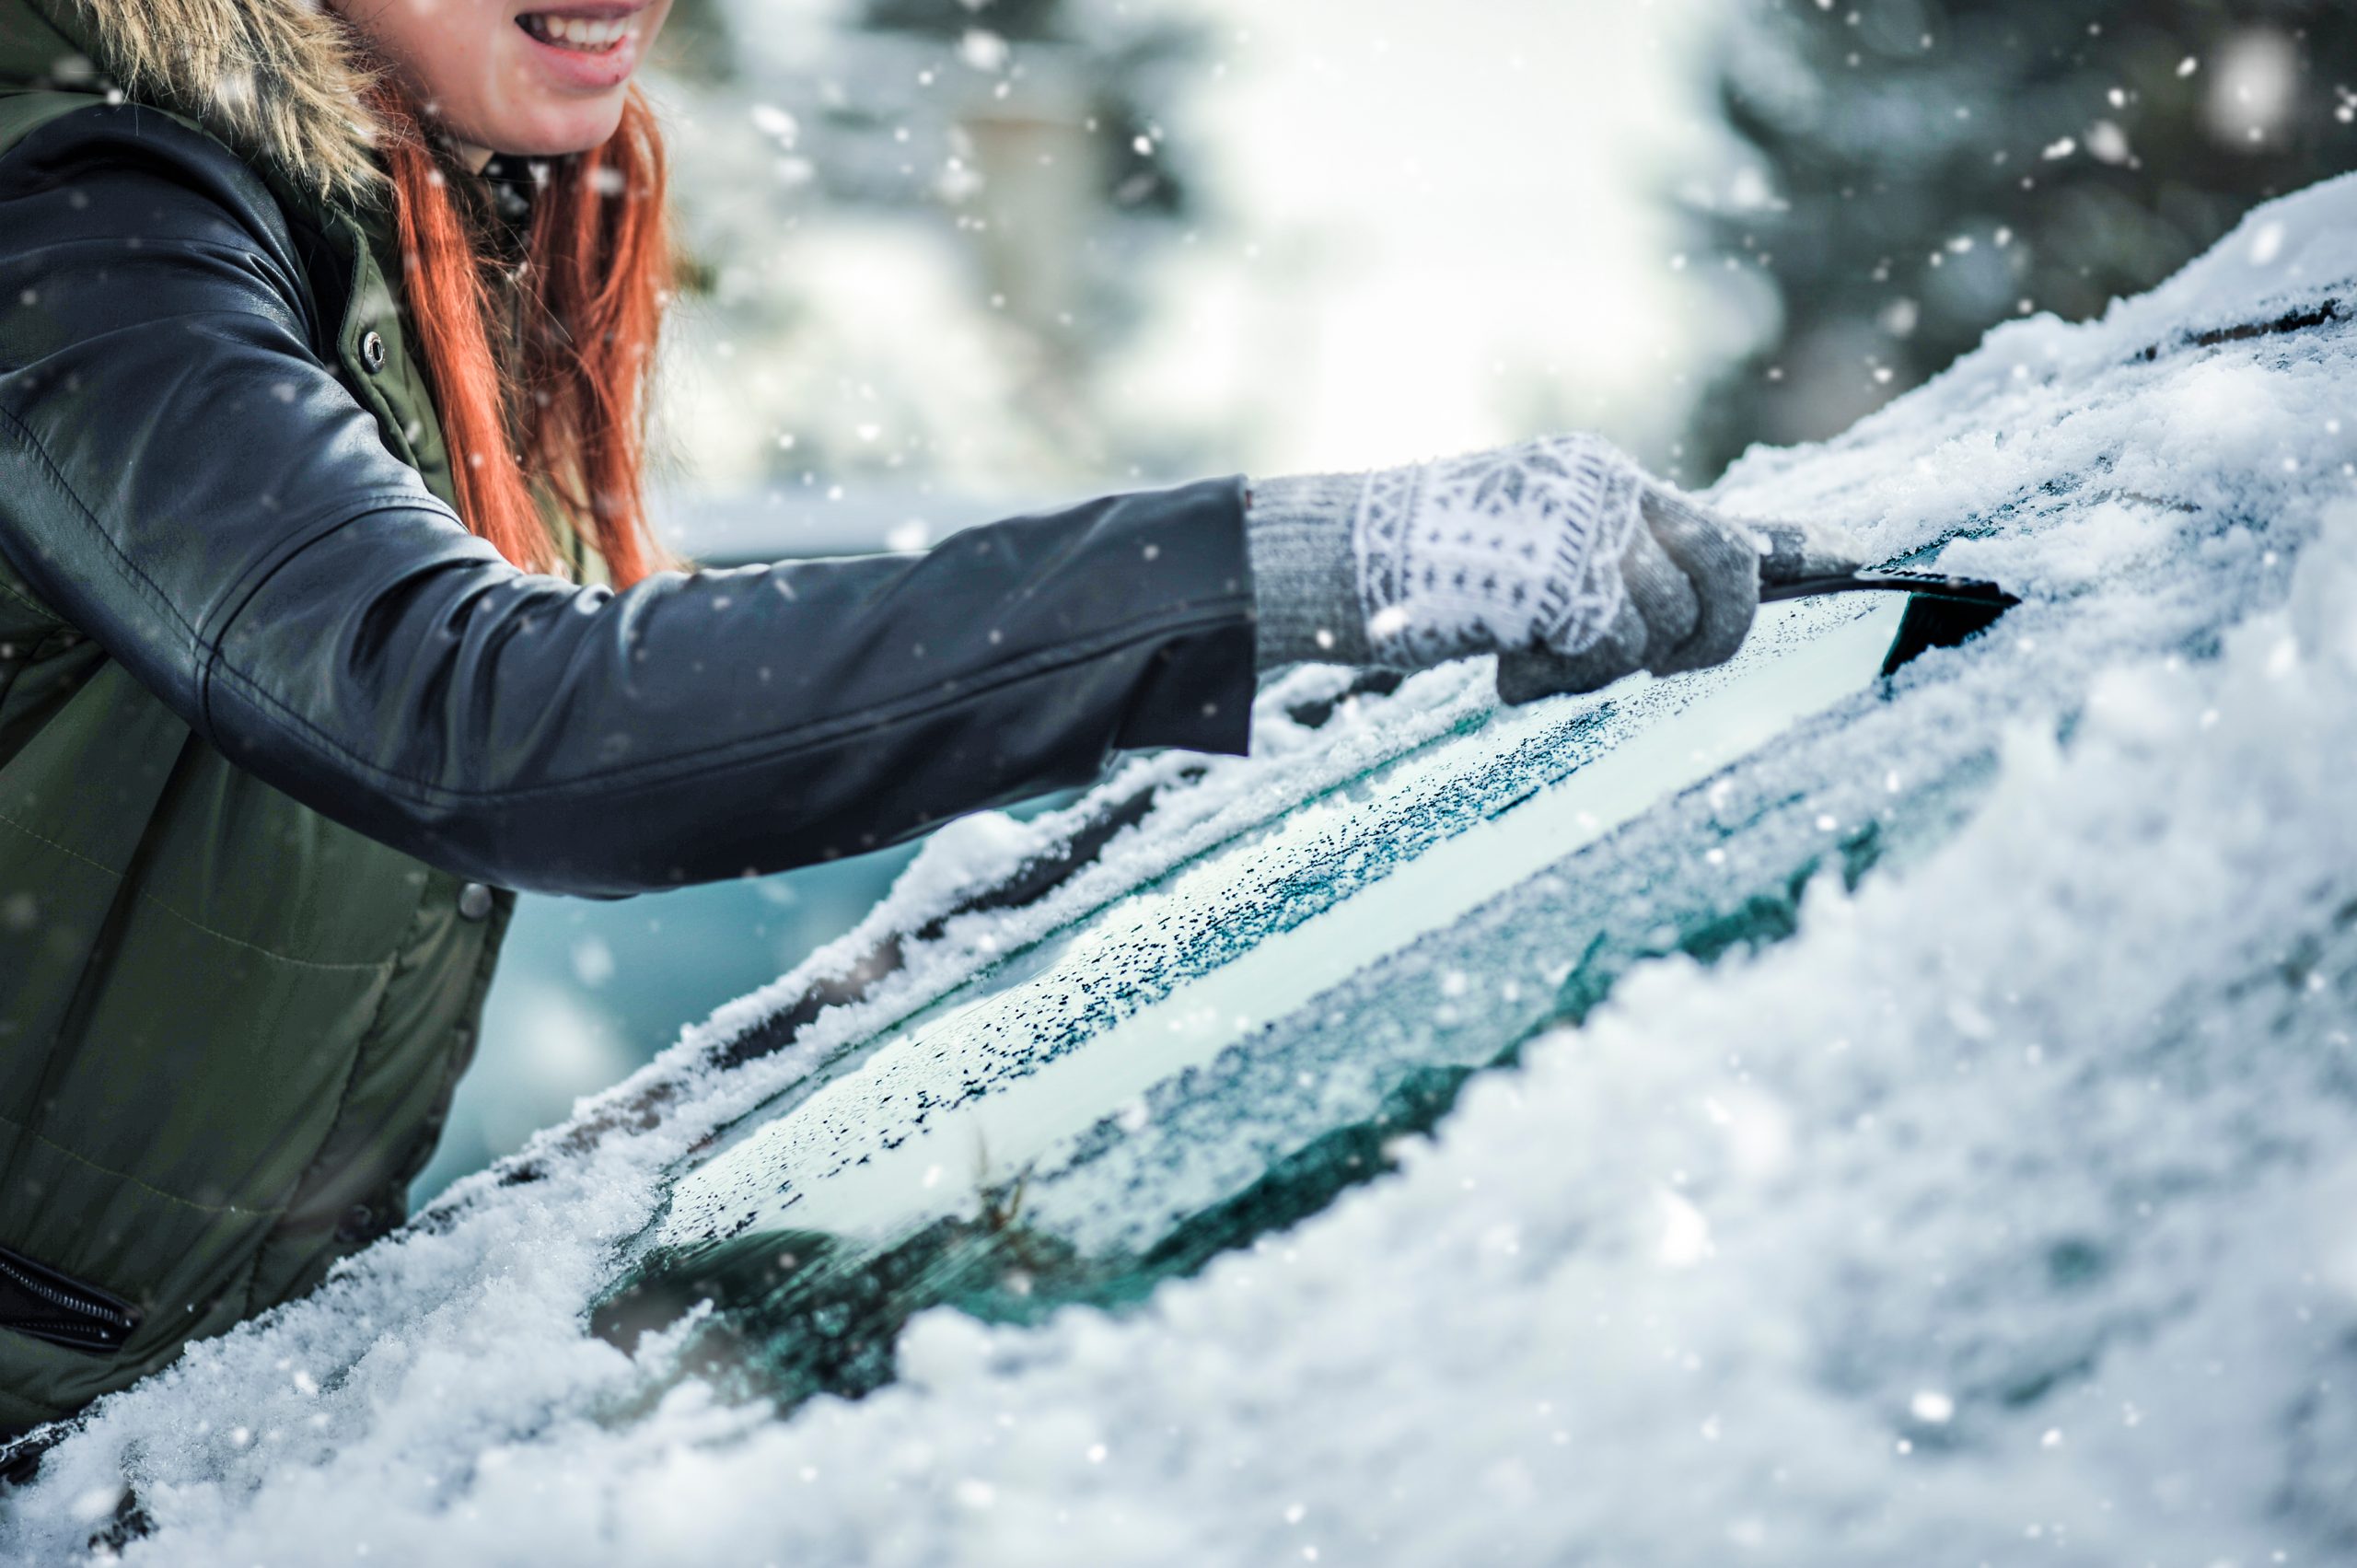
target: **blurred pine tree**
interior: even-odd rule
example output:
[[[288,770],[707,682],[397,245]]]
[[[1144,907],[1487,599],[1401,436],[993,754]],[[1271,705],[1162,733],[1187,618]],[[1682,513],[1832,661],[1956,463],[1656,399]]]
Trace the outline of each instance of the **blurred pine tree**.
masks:
[[[2000,320],[2035,308],[2078,319],[2157,283],[2211,244],[2253,204],[2357,165],[2357,8],[2341,0],[1747,0],[1720,44],[1716,70],[1722,111],[1754,159],[1728,186],[1688,203],[1714,261],[1769,323],[1757,351],[1727,369],[1697,404],[1682,468],[1689,479],[1709,480],[1753,440],[1780,444],[1827,437],[1945,366]]]
[[[1085,87],[1084,118],[1098,147],[1102,198],[1109,205],[1127,213],[1178,218],[1189,212],[1189,192],[1161,136],[1162,74],[1197,64],[1206,41],[1200,25],[1173,7],[1108,7],[1059,0],[861,0],[856,26],[868,30],[952,42],[979,34],[1003,40],[1019,53],[1025,45],[1045,45],[1068,58]]]

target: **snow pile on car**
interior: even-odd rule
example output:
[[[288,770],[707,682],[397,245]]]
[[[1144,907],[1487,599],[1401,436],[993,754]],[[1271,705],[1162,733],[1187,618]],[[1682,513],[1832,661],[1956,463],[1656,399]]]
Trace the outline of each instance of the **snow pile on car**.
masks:
[[[99,1407],[0,1512],[0,1554],[192,1564],[318,1561],[990,1563],[1222,1562],[2322,1562],[2357,1553],[2357,179],[2272,203],[2174,282],[2087,326],[2018,321],[1943,377],[1823,447],[1752,454],[1716,492],[1731,509],[1837,517],[1887,549],[2003,581],[2028,601],[1968,649],[1935,656],[1835,725],[1735,768],[1733,788],[1784,790],[1834,828],[1905,788],[1920,759],[1984,748],[1992,772],[1967,818],[1918,857],[1808,890],[1795,935],[1751,958],[1643,964],[1585,1021],[1474,1083],[1434,1138],[1400,1148],[1401,1169],[1117,1317],[1076,1307],[1026,1330],[930,1312],[902,1338],[900,1382],[855,1403],[819,1398],[788,1414],[649,1378],[664,1340],[628,1354],[586,1332],[584,1314],[696,1139],[792,1082],[819,1055],[1260,816],[1480,712],[1486,669],[1421,676],[1372,723],[1284,737],[1274,756],[1213,766],[1054,897],[1008,915],[955,920],[864,1001],[819,1013],[787,1051],[719,1072],[714,1056],[881,932],[912,929],[1059,830],[986,818],[945,834],[861,935],[706,1025],[638,1078],[296,1303]],[[1191,759],[1139,761],[1106,790],[1175,781]],[[589,1136],[655,1095],[651,1128]]]

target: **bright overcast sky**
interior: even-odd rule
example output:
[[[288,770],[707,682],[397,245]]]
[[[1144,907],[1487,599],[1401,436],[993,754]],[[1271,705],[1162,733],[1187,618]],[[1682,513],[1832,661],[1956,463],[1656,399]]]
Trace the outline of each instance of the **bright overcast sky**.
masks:
[[[1191,238],[1170,238],[1153,251],[1145,326],[1102,368],[1086,413],[1120,450],[1153,455],[1172,470],[1267,473],[1375,467],[1565,429],[1597,428],[1665,467],[1700,365],[1745,347],[1727,305],[1673,262],[1682,245],[1666,192],[1694,181],[1725,185],[1732,161],[1702,80],[1702,31],[1730,0],[1095,0],[1097,6],[1195,11],[1210,24],[1213,47],[1179,85],[1169,128],[1203,209]],[[1068,490],[1079,446],[1004,416],[1023,368],[972,306],[970,269],[946,227],[901,214],[837,209],[804,227],[721,237],[717,250],[807,308],[789,353],[714,342],[743,328],[717,319],[682,331],[668,404],[707,491],[744,491],[786,433],[812,450],[887,449],[917,428],[936,434],[929,465],[951,492]],[[733,0],[747,51],[778,67],[821,54],[850,0]],[[714,157],[710,142],[682,142],[682,158]],[[735,106],[712,122],[747,134]],[[679,130],[697,118],[691,99],[678,106]]]
[[[1114,387],[1120,407],[1182,418],[1237,445],[1239,467],[1358,467],[1482,445],[1538,429],[1592,425],[1643,446],[1666,443],[1688,395],[1669,381],[1729,329],[1690,275],[1671,269],[1680,240],[1662,207],[1666,187],[1711,169],[1716,143],[1703,128],[1706,88],[1695,65],[1698,19],[1715,0],[1195,0],[1221,27],[1224,73],[1190,97],[1185,131],[1211,155],[1204,186],[1231,219],[1169,267],[1161,323],[1126,361]]]

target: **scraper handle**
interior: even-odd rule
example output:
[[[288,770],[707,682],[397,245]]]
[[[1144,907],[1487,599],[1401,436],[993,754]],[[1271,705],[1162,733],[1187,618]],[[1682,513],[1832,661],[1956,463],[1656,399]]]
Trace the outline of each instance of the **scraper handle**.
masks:
[[[1777,602],[1845,592],[1866,591],[1901,592],[1944,601],[1984,605],[2001,610],[2019,603],[2018,598],[1994,584],[1980,580],[1898,569],[1870,569],[1763,584],[1760,595],[1761,602]]]

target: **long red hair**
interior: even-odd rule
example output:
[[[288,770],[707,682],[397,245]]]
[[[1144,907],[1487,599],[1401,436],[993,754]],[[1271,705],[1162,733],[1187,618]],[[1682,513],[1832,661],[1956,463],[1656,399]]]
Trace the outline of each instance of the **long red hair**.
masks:
[[[450,456],[459,514],[471,529],[524,569],[561,573],[567,570],[534,489],[541,487],[577,533],[598,552],[618,588],[677,563],[653,535],[644,506],[644,467],[657,339],[675,275],[664,146],[650,105],[633,83],[615,135],[590,150],[545,160],[515,283],[493,281],[508,263],[490,239],[487,199],[458,199],[453,188],[468,176],[389,71],[370,90],[389,170],[405,277],[401,287]],[[509,344],[492,295],[495,286],[523,289],[521,349]]]

